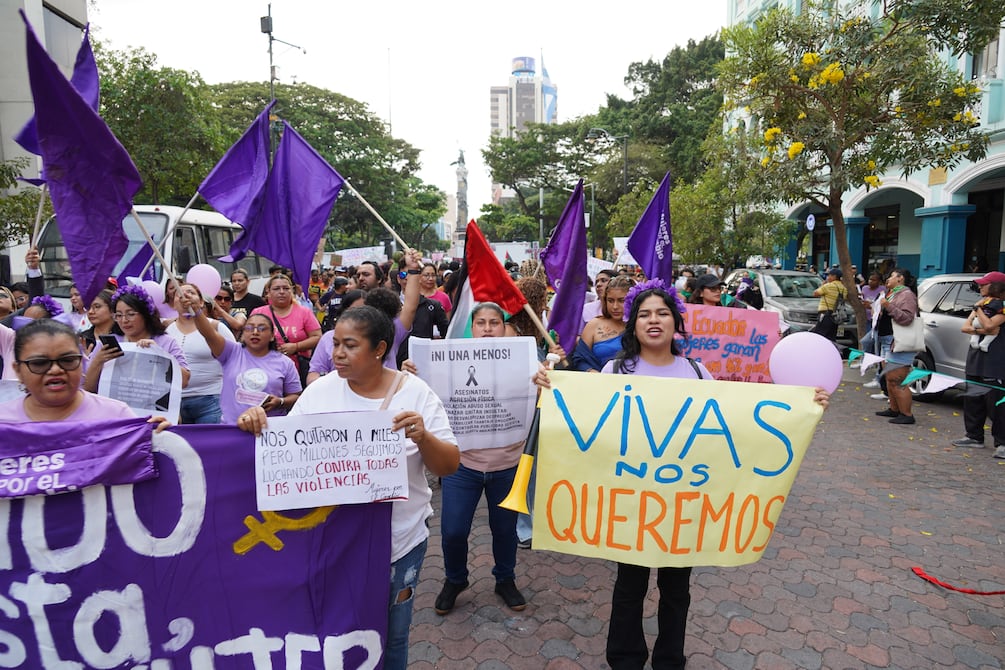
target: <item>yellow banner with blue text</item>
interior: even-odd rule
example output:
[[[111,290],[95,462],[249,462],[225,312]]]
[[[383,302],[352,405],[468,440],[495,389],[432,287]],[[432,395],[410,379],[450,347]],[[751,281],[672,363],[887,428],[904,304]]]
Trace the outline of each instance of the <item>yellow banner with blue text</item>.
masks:
[[[534,548],[654,567],[711,565],[734,566],[756,562],[765,550],[824,408],[814,402],[814,390],[810,387],[553,371],[552,390],[543,392],[535,493]]]

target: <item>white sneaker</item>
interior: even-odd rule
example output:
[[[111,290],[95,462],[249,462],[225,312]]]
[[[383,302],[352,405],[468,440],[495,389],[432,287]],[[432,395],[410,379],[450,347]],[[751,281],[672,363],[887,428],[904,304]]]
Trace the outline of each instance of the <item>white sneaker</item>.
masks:
[[[871,399],[882,400],[887,400],[888,396],[882,393],[878,393],[876,394],[869,395]]]
[[[873,380],[863,384],[863,388],[867,388],[871,389],[880,387],[880,383],[877,380]]]
[[[993,457],[997,459],[1005,459],[1005,445],[998,445],[994,453]]]

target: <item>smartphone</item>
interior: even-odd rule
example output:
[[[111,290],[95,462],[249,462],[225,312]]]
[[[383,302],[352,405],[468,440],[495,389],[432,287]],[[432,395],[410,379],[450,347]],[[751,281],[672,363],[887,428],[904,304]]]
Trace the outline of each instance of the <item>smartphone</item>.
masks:
[[[103,335],[98,336],[103,346],[103,348],[107,348],[111,350],[122,350],[117,339],[114,335],[108,334]]]

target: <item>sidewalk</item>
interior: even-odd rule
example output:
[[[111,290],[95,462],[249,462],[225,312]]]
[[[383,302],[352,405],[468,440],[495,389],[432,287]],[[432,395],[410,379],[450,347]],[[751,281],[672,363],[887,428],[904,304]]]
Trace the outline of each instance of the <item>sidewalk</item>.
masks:
[[[843,382],[819,426],[763,560],[740,568],[695,568],[692,580],[692,602],[686,645],[688,670],[721,669],[1005,668],[1005,596],[967,595],[932,585],[911,572],[915,565],[948,584],[984,591],[1005,589],[1005,460],[991,458],[993,449],[955,449],[949,442],[962,436],[962,401],[952,389],[938,404],[915,403],[916,425],[891,425],[873,413],[886,405],[870,398],[857,369],[846,369]],[[605,669],[604,651],[614,575],[613,563],[548,552],[519,550],[516,582],[530,603],[524,612],[510,612],[493,592],[491,542],[483,500],[471,538],[471,587],[459,596],[455,610],[442,618],[432,610],[443,576],[437,517],[432,518],[430,545],[417,594],[411,639],[411,669],[540,670]],[[656,590],[654,581],[646,605],[646,633],[655,636]],[[434,488],[433,509],[439,509],[438,491]]]

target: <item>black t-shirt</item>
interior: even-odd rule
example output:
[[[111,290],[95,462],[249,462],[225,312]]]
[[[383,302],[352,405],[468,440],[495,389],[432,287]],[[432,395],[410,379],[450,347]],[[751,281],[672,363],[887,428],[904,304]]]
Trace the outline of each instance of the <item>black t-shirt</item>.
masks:
[[[265,300],[261,297],[249,292],[240,300],[233,300],[231,307],[231,313],[236,316],[241,315],[248,317],[253,310],[266,304]]]
[[[420,296],[419,304],[417,308],[410,335],[431,340],[434,334],[434,325],[438,330],[441,338],[446,336],[448,321],[440,301],[430,299],[424,296]],[[408,356],[408,338],[399,347],[397,358],[398,368]]]

